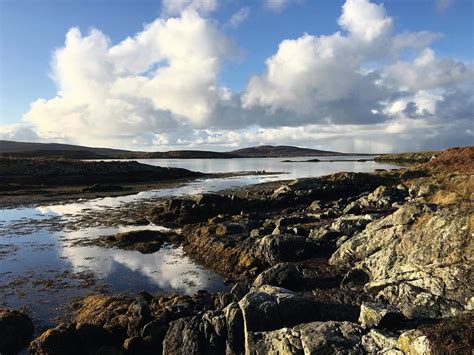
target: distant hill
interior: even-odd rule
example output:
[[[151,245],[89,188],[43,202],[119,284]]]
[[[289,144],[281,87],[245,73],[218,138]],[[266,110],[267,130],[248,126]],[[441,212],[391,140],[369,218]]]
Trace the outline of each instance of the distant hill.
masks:
[[[160,152],[146,152],[117,149],[90,147],[66,144],[54,143],[35,143],[0,140],[0,155],[6,157],[43,158],[89,159],[165,159],[169,158],[176,159],[207,159],[211,158],[216,159],[243,158],[278,157],[315,156],[340,155],[349,155],[344,153],[289,146],[271,146],[269,145],[240,149],[228,152],[221,152],[194,150],[180,150]]]
[[[205,151],[195,150],[178,150],[176,151],[158,152],[148,153],[148,157],[156,159],[164,158],[187,159],[198,158],[205,159],[209,158],[218,159],[239,158],[240,156],[235,154],[224,152]]]
[[[252,147],[240,149],[229,152],[229,153],[244,157],[286,157],[309,156],[314,156],[337,155],[347,155],[344,153],[329,151],[327,151],[305,148],[296,147],[292,146],[280,146],[264,145],[262,146]]]
[[[41,151],[75,151],[77,152],[82,151],[86,151],[102,155],[117,154],[121,154],[131,152],[131,151],[117,149],[89,147],[76,145],[56,143],[41,143],[21,142],[2,140],[0,140],[0,153],[22,152]]]

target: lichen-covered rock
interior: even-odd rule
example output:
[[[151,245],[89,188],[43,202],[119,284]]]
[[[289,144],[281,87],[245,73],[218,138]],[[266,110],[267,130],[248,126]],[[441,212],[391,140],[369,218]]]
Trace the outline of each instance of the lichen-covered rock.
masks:
[[[343,354],[362,354],[363,352],[359,345],[362,334],[361,328],[356,324],[348,322],[340,322],[330,321],[328,322],[314,322],[298,325],[292,328],[283,328],[278,330],[265,332],[251,332],[248,336],[246,354]]]
[[[26,315],[18,311],[2,308],[0,308],[0,354],[15,354],[24,347],[27,346],[29,341],[33,335],[34,329],[31,319]]]
[[[422,333],[421,331],[413,329],[402,333],[398,339],[396,347],[401,350],[404,354],[409,355],[422,355],[431,354],[435,355],[437,354],[441,354],[441,352],[437,350],[429,340],[427,336]]]
[[[363,232],[346,241],[331,257],[330,263],[343,268],[356,267],[365,271],[369,277],[369,282],[364,286],[365,291],[388,302],[399,309],[409,318],[417,317],[428,318],[448,317],[473,308],[473,289],[469,285],[474,284],[473,274],[474,248],[472,233],[469,227],[469,216],[472,210],[449,207],[436,208],[430,205],[416,204],[405,204],[394,213],[378,221],[370,223]]]
[[[399,326],[401,321],[403,321],[403,317],[398,309],[392,306],[379,304],[368,302],[363,302],[361,306],[359,321],[363,328],[368,328],[377,327],[386,328],[390,328],[394,327]]]
[[[385,354],[389,351],[394,353],[398,352],[402,354],[400,350],[397,349],[398,334],[394,333],[390,333],[379,329],[372,329],[362,337],[361,343],[367,353],[377,354],[381,353]]]

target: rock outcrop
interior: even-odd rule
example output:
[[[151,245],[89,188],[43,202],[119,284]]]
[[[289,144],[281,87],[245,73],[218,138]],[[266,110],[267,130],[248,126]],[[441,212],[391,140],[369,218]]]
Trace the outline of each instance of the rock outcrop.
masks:
[[[472,267],[474,259],[474,248],[471,230],[469,226],[470,210],[419,204],[405,204],[394,213],[378,221],[369,224],[363,232],[345,242],[330,259],[330,263],[346,269],[351,267],[365,271],[370,278],[364,287],[365,291],[377,298],[385,301],[398,308],[409,318],[429,318],[450,317],[473,308],[473,276]]]
[[[31,338],[33,336],[34,328],[32,321],[27,315],[17,311],[4,308],[0,308],[0,354],[15,354],[28,345]]]

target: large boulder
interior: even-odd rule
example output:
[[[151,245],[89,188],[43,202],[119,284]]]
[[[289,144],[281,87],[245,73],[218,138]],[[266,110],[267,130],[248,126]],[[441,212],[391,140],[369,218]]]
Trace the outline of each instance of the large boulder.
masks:
[[[256,254],[269,265],[273,265],[280,262],[298,261],[303,260],[317,256],[321,249],[319,244],[312,239],[292,234],[280,234],[278,235],[272,235],[261,238],[256,245]]]
[[[2,308],[0,308],[0,354],[14,354],[26,346],[27,346],[34,332],[34,327],[30,318],[26,315],[18,311]]]
[[[264,285],[251,291],[239,301],[239,305],[242,310],[246,332],[255,331],[262,331],[273,330],[319,319],[320,314],[317,303],[313,301],[300,296],[293,292],[282,288]]]
[[[362,354],[363,352],[359,345],[363,333],[361,328],[356,323],[328,321],[330,322],[314,322],[298,325],[292,328],[283,328],[275,331],[259,332],[251,332],[248,336],[246,354],[257,354],[255,355],[275,354]]]
[[[449,317],[473,308],[473,290],[467,286],[474,283],[473,274],[474,248],[472,234],[469,228],[469,217],[472,210],[449,207],[436,207],[420,204],[405,204],[395,212],[381,220],[370,223],[363,232],[346,241],[331,257],[330,263],[341,268],[356,268],[367,273],[369,279],[364,288],[366,292],[397,307],[409,318],[428,318]]]
[[[265,284],[285,288],[291,290],[297,290],[301,288],[304,284],[304,277],[303,275],[294,264],[288,263],[280,263],[266,270],[257,276],[252,285],[258,287]]]

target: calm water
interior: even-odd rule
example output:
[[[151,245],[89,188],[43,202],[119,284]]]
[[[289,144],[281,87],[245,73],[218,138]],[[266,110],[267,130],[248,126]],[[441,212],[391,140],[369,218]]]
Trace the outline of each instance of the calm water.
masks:
[[[87,241],[97,237],[134,229],[164,229],[156,225],[136,226],[136,221],[142,219],[150,208],[160,199],[166,196],[178,196],[219,190],[270,181],[324,175],[341,171],[369,172],[378,169],[391,169],[397,166],[372,162],[354,162],[284,163],[282,158],[265,158],[261,159],[201,160],[197,159],[181,160],[172,159],[140,160],[148,164],[171,167],[180,167],[209,173],[218,172],[252,171],[285,172],[284,174],[210,179],[201,179],[169,189],[153,190],[127,196],[102,198],[91,200],[79,200],[72,203],[31,206],[2,210],[0,217],[0,305],[15,308],[26,307],[38,326],[50,325],[55,317],[63,313],[63,307],[75,297],[94,292],[111,292],[136,293],[142,289],[154,293],[171,293],[192,294],[201,289],[216,292],[227,288],[220,276],[189,259],[179,247],[166,246],[156,253],[144,255],[138,252],[103,248],[87,245]],[[304,157],[290,160],[307,160],[312,158]],[[341,157],[320,157],[325,160]]]

